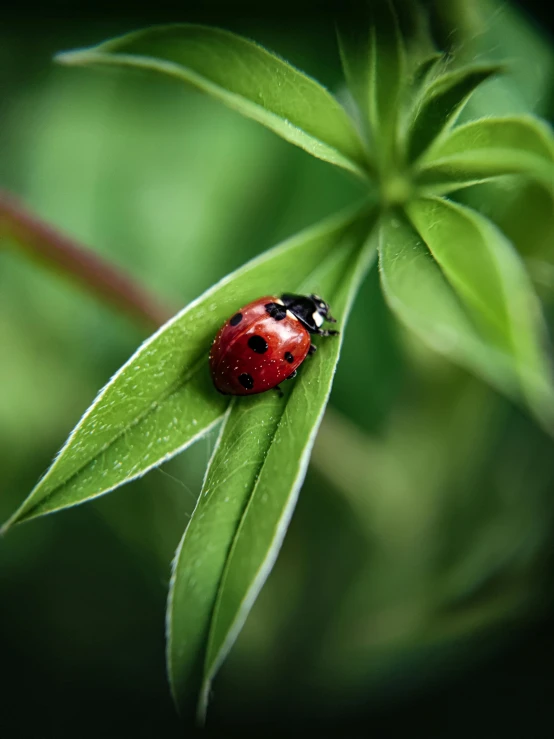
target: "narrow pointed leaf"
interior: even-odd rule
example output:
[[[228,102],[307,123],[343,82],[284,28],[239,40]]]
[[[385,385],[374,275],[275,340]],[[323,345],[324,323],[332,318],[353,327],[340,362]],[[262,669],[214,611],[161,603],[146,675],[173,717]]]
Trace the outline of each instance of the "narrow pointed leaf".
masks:
[[[500,71],[501,67],[490,65],[468,67],[447,73],[432,82],[425,91],[410,126],[408,151],[410,162],[419,158],[442,132],[452,126],[472,93],[479,85]]]
[[[402,323],[434,350],[473,372],[503,392],[514,398],[518,395],[517,377],[507,357],[485,341],[421,237],[403,214],[390,212],[383,216],[380,229],[379,260],[381,282],[384,294],[390,307]]]
[[[400,94],[405,72],[405,51],[398,20],[392,0],[381,0],[372,4],[361,2],[355,3],[349,12],[344,11],[338,29],[339,49],[347,83],[361,110],[363,119],[369,121],[371,141],[381,157],[383,152],[378,150],[384,145],[388,150],[394,141]]]
[[[251,41],[224,30],[188,24],[175,24],[135,32],[87,49],[60,54],[57,59],[64,64],[117,66],[144,69],[171,76],[212,96],[242,114],[264,125],[288,141],[302,148],[314,156],[346,169],[360,176],[365,176],[366,158],[361,141],[349,117],[333,96],[320,84],[278,57]]]
[[[411,84],[414,94],[423,91],[438,74],[438,70],[440,70],[445,63],[443,54],[436,52],[431,52],[419,62],[415,68],[411,82]]]
[[[420,162],[416,179],[420,185],[432,187],[435,192],[445,192],[506,174],[524,174],[535,179],[554,192],[554,140],[550,127],[538,119],[529,116],[513,118],[493,118],[477,120],[453,129],[433,146]]]
[[[341,343],[341,336],[316,340],[319,350],[302,365],[298,377],[287,386],[284,399],[269,392],[256,398],[238,399],[230,409],[212,458],[198,503],[176,555],[168,605],[168,668],[174,698],[186,713],[191,710],[190,701],[197,699],[201,686],[198,675],[203,668],[203,684],[199,715],[203,716],[210,681],[231,647],[275,560],[296,502],[314,440],[329,394]],[[367,238],[371,223],[368,219],[343,235],[334,252],[323,259],[319,268],[301,286],[302,291],[316,291],[329,301],[342,329],[355,292],[374,253],[374,248]]]
[[[554,434],[554,394],[546,331],[539,302],[523,263],[518,254],[501,232],[487,219],[471,209],[437,198],[425,198],[407,205],[407,212],[450,284],[488,342],[508,357],[518,377],[521,391],[532,411],[550,432]]]
[[[356,208],[309,229],[247,264],[224,279],[179,313],[143,344],[102,390],[71,435],[49,470],[7,525],[78,504],[107,492],[139,476],[184,449],[215,424],[224,413],[229,400],[215,391],[209,378],[207,358],[211,341],[222,322],[242,305],[264,294],[278,293],[295,288],[334,248],[361,212]]]

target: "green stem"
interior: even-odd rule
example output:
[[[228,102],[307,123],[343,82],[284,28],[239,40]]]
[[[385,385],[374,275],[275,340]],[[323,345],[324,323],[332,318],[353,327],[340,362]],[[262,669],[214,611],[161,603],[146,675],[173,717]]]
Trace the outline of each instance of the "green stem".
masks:
[[[143,288],[136,284],[134,280],[122,271],[86,247],[60,232],[31,213],[9,193],[0,190],[0,246],[8,241],[13,242],[24,251],[41,262],[79,283],[92,294],[116,308],[125,312],[150,328],[155,328],[166,322],[174,313],[169,308],[161,304]]]

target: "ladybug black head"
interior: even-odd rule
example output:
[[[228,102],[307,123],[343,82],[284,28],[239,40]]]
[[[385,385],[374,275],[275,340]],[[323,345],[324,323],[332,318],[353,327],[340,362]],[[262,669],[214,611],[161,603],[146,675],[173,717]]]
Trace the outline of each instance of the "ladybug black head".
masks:
[[[293,313],[304,326],[312,333],[322,333],[321,328],[324,321],[336,322],[334,318],[329,314],[329,305],[321,298],[314,294],[307,296],[292,294],[284,294],[280,297],[286,309]]]
[[[309,297],[313,302],[315,306],[318,313],[327,321],[335,323],[336,319],[331,316],[329,312],[330,309],[328,304],[322,298],[312,293]]]

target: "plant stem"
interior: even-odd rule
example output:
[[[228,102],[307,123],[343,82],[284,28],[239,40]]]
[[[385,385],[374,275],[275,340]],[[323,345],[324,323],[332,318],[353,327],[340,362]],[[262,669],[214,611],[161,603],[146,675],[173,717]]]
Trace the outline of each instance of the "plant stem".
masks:
[[[168,307],[164,306],[128,275],[83,245],[63,234],[30,212],[9,193],[0,190],[0,245],[7,241],[12,241],[33,257],[85,287],[88,291],[105,302],[139,320],[150,328],[159,326],[169,319],[173,313]]]

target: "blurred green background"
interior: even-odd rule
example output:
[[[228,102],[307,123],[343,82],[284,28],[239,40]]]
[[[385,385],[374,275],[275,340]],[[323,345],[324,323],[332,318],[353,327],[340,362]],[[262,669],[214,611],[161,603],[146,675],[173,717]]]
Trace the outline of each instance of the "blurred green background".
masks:
[[[424,349],[393,320],[383,301],[374,269],[355,303],[331,400],[300,501],[279,560],[215,685],[210,724],[215,727],[276,726],[353,726],[363,721],[368,729],[433,726],[448,736],[476,735],[477,715],[484,735],[522,736],[531,719],[554,723],[548,697],[553,692],[552,547],[554,460],[552,445],[527,416],[478,381]],[[55,51],[86,45],[153,22],[207,21],[255,38],[341,94],[340,68],[330,12],[313,14],[284,6],[266,12],[206,3],[175,8],[161,4],[148,16],[126,9],[110,14],[86,4],[70,15],[60,3],[28,20],[15,12],[0,28],[0,185],[16,194],[39,215],[113,260],[177,310],[247,259],[359,197],[360,187],[346,176],[210,100],[160,77],[58,68],[50,62]],[[193,505],[214,440],[213,434],[174,461],[94,503],[18,527],[0,542],[0,663],[4,680],[0,705],[5,737],[177,736],[182,733],[170,701],[164,667],[164,613],[171,558]],[[0,251],[0,518],[4,520],[31,489],[99,389],[145,337],[142,329],[13,250]],[[523,15],[489,1],[438,7],[436,30],[445,42],[456,28],[469,58],[491,56],[513,62],[514,73],[491,85],[471,103],[466,116],[534,110],[549,118],[553,112],[554,49],[543,33],[546,17]],[[554,220],[551,203],[531,188],[509,179],[462,194],[464,199],[495,218],[530,258],[552,259]],[[468,12],[451,19],[453,6],[478,8],[486,22]]]

